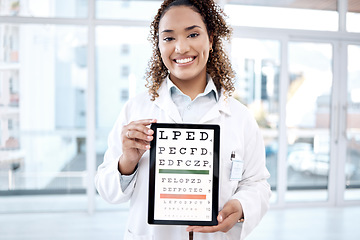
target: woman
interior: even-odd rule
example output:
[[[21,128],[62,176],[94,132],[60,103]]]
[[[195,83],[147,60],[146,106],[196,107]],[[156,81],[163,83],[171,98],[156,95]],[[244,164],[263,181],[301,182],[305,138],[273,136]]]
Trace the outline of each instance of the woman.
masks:
[[[260,221],[267,210],[271,191],[267,179],[269,174],[265,166],[265,158],[263,140],[255,120],[242,104],[230,97],[234,89],[233,84],[234,75],[231,66],[222,46],[222,39],[229,39],[231,31],[224,20],[223,13],[213,1],[169,0],[163,2],[151,26],[151,38],[153,45],[153,54],[147,74],[149,93],[142,94],[128,101],[109,136],[108,147],[104,157],[104,161],[99,167],[95,182],[99,194],[109,203],[120,203],[130,200],[130,212],[125,239],[176,239],[188,239],[187,232],[194,232],[194,239],[244,239]],[[221,130],[219,196],[218,226],[159,226],[147,224],[147,205],[149,170],[149,154],[150,142],[153,138],[153,132],[148,126],[154,122],[216,124],[220,125]],[[231,158],[232,151],[245,162],[241,181],[230,180]]]

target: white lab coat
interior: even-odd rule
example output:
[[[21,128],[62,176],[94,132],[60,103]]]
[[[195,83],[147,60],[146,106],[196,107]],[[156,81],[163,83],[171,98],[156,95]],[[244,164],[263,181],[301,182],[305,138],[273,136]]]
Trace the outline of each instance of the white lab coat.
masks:
[[[247,108],[233,98],[226,98],[222,95],[216,105],[201,119],[200,123],[219,124],[221,135],[220,146],[219,211],[223,208],[224,204],[231,199],[238,199],[242,205],[245,219],[244,223],[238,223],[226,233],[219,232],[210,234],[204,233],[194,233],[194,240],[214,239],[219,240],[226,239],[237,240],[244,239],[260,221],[268,209],[271,192],[267,179],[270,175],[265,166],[265,156],[263,140],[256,122]],[[136,240],[140,239],[147,240],[188,240],[188,234],[185,230],[187,226],[169,226],[151,225],[147,224],[148,200],[149,160],[149,151],[145,152],[139,163],[136,175],[124,192],[120,188],[120,174],[118,170],[118,160],[122,153],[121,144],[121,132],[122,126],[134,120],[147,119],[157,119],[159,123],[182,123],[181,118],[176,106],[171,99],[165,80],[158,91],[160,96],[153,102],[147,93],[141,94],[127,102],[109,135],[108,142],[108,149],[105,154],[103,163],[99,166],[95,181],[96,188],[101,196],[109,203],[122,203],[130,200],[129,218],[124,238],[126,240]],[[242,181],[231,181],[229,177],[231,165],[231,151],[236,151],[236,156],[241,158],[244,162]]]

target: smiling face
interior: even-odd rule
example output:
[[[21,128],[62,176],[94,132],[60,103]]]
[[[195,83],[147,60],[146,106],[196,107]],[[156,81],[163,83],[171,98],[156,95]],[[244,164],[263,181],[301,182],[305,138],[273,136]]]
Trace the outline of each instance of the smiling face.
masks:
[[[200,14],[187,6],[173,6],[167,11],[161,19],[159,25],[159,48],[163,62],[170,72],[170,78],[177,86],[193,84],[202,84],[205,88],[206,80],[206,67],[212,42],[210,41],[206,26]]]

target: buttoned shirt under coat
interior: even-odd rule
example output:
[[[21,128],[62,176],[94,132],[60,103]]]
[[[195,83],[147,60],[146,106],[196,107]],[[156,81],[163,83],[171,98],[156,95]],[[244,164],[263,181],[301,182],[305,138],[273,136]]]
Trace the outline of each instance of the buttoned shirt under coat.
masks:
[[[270,187],[267,181],[270,175],[265,166],[265,150],[262,136],[256,121],[246,107],[233,98],[226,98],[222,93],[220,98],[213,108],[203,116],[199,124],[220,124],[220,154],[219,201],[219,211],[223,208],[224,204],[231,199],[239,200],[243,208],[245,222],[237,224],[226,233],[219,232],[213,233],[194,233],[194,239],[199,240],[211,239],[216,240],[226,239],[231,240],[237,240],[244,239],[258,224],[268,209],[271,192]],[[118,162],[122,153],[121,140],[122,127],[132,121],[143,119],[156,119],[160,123],[182,123],[181,116],[172,100],[165,81],[158,90],[159,96],[155,101],[151,101],[148,93],[141,94],[131,99],[125,104],[108,137],[108,148],[104,156],[104,162],[99,166],[95,181],[96,188],[103,199],[110,203],[122,203],[130,200],[130,206],[127,226],[124,236],[124,240],[150,239],[159,240],[188,240],[188,234],[185,230],[187,226],[152,225],[147,224],[149,173],[149,151],[145,152],[139,162],[136,174],[126,189],[122,191],[120,183],[121,175],[118,169]],[[236,157],[244,161],[242,180],[238,181],[230,180],[231,160],[231,151],[235,151]]]

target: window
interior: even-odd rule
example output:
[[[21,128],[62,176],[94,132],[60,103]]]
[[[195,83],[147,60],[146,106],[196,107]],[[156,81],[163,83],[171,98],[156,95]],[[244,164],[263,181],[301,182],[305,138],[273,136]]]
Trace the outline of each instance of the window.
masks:
[[[327,193],[330,162],[330,103],[332,88],[332,44],[324,43],[298,42],[289,42],[289,72],[290,76],[289,80],[286,109],[286,120],[288,143],[287,159],[288,169],[288,184],[286,198],[287,201],[325,201],[329,198]],[[317,190],[315,191],[305,191],[307,190]]]
[[[87,87],[87,77],[86,56],[79,53],[78,48],[87,46],[87,27],[53,25],[31,24],[6,25],[2,23],[1,28],[6,30],[1,38],[12,39],[14,35],[19,38],[15,41],[8,41],[9,45],[5,45],[2,49],[4,53],[0,70],[5,91],[3,95],[0,116],[2,128],[0,175],[0,193],[7,195],[15,194],[20,191],[24,194],[37,192],[42,193],[85,193],[84,181],[86,176],[85,159],[85,153],[81,145],[85,143],[85,138],[84,130],[86,126],[86,107],[85,94]]]
[[[347,31],[352,32],[360,32],[360,23],[359,25],[360,19],[360,5],[359,1],[355,0],[348,0],[348,11],[346,15]]]
[[[266,150],[266,165],[271,175],[269,182],[273,190],[276,191],[277,179],[278,137],[279,115],[279,87],[280,47],[279,41],[273,40],[246,39],[244,38],[234,38],[232,41],[231,56],[232,63],[236,72],[236,80],[234,97],[248,107],[253,113],[262,131],[264,138]]]
[[[346,112],[347,110],[346,123],[346,136],[347,140],[345,170],[345,181],[346,187],[345,196],[345,200],[360,200],[360,128],[360,68],[359,64],[360,58],[360,45],[348,45],[348,73],[347,96],[347,105]]]
[[[131,97],[140,92],[145,90],[145,79],[144,79],[146,67],[151,55],[151,49],[150,44],[147,40],[148,32],[148,28],[123,27],[105,26],[99,26],[96,30],[96,70],[97,74],[96,81],[96,132],[97,136],[96,143],[97,167],[103,160],[103,156],[107,146],[107,137],[113,125],[126,101]]]
[[[314,30],[333,31],[338,31],[338,21],[337,2],[336,0],[328,1],[323,0],[305,1],[265,1],[259,0],[255,1],[237,0],[230,0],[225,6],[225,11],[229,16],[231,24],[238,26],[254,27],[273,28],[298,29]]]
[[[7,16],[12,16],[35,17],[52,17],[75,18],[83,18],[87,17],[88,7],[88,0],[45,0],[41,1],[35,0],[2,0],[0,3],[0,15]]]
[[[142,20],[151,21],[161,4],[161,1],[141,1],[135,0],[137,1],[120,0],[116,1],[106,0],[96,0],[96,17],[102,19],[114,19],[137,20]]]

